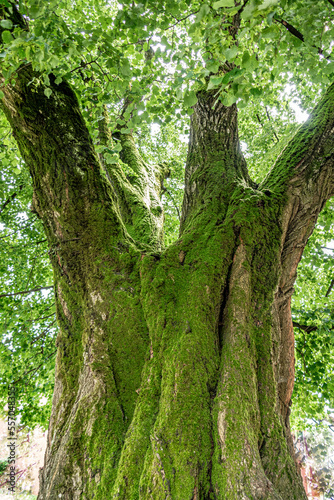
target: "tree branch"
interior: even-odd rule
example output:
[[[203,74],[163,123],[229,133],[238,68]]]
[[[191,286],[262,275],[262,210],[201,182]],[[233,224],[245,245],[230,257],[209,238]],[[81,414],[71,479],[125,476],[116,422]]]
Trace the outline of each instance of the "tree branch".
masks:
[[[258,112],[256,115],[258,121],[262,128],[264,127],[262,122],[260,118]]]
[[[289,189],[297,189],[297,183],[299,188],[305,188],[306,179],[313,180],[309,187],[314,195],[318,193],[320,199],[311,203],[318,207],[319,203],[323,203],[334,194],[334,135],[333,131],[334,123],[334,84],[332,84],[313,111],[307,121],[300,127],[295,135],[285,148],[266,178],[261,185],[262,189],[270,189],[277,194],[285,192]]]
[[[303,42],[305,41],[304,36],[301,32],[292,25],[286,21],[282,19],[274,17],[273,19],[278,23],[282,24],[289,32],[290,33],[301,41]],[[322,48],[317,46],[312,46],[317,49],[319,54],[323,56],[323,50]],[[327,60],[331,60],[331,56],[324,56]]]
[[[52,286],[41,287],[35,288],[28,290],[13,293],[5,294],[0,294],[0,298],[5,297],[15,296],[20,295],[24,295],[35,292],[43,290],[52,289],[54,288],[53,284]]]
[[[164,31],[166,31],[176,26],[181,23],[181,22],[198,13],[199,11],[200,10],[195,10],[197,11],[192,12],[188,15],[180,19],[178,19],[174,18],[178,21],[177,22],[167,27]],[[174,17],[173,15],[172,17]]]
[[[56,318],[47,328],[43,330],[41,334],[34,338],[30,341],[30,345],[34,344],[36,341],[45,336],[47,332],[48,332],[50,327],[52,327],[56,322]]]
[[[286,21],[285,20],[274,17],[273,20],[281,24],[294,36],[303,42],[304,42],[304,37],[302,33],[289,23]]]
[[[319,328],[316,326],[306,325],[302,325],[297,322],[293,321],[293,326],[300,329],[301,330],[306,331],[304,332],[309,333],[313,331],[315,331]]]
[[[174,207],[177,212],[178,217],[179,221],[181,219],[181,215],[178,207],[174,201],[174,199],[169,190],[164,186],[162,187],[162,191],[167,193],[171,199],[172,203]]]
[[[41,367],[42,365],[58,352],[56,350],[54,351],[41,362],[38,366],[26,371],[23,376],[13,382],[13,384],[15,384],[22,380],[22,379],[32,372],[33,372],[33,376]],[[31,376],[30,375],[29,380],[33,377]]]
[[[279,142],[279,139],[272,124],[272,121],[270,115],[268,111],[267,106],[265,106],[266,113],[268,120],[270,124],[275,138],[277,143]]]
[[[3,204],[0,210],[0,214],[4,211],[7,205],[8,205],[17,197],[18,193],[18,192],[14,192]],[[20,185],[19,187],[19,193],[22,190],[23,186],[24,185]]]
[[[307,241],[313,230],[319,214],[325,203],[334,193],[334,84],[332,84],[314,109],[309,118],[300,128],[281,153],[272,169],[259,187],[262,191],[267,190],[271,198],[271,202],[282,208],[279,218],[282,233],[281,248],[281,260],[282,270],[279,287],[283,290],[292,290],[296,277],[296,270]]]
[[[333,278],[325,295],[325,297],[328,297],[332,290],[334,285],[334,278]]]

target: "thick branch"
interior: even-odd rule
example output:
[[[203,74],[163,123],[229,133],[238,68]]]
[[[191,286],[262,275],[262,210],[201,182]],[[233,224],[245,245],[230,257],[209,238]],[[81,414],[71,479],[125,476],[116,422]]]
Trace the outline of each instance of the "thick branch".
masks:
[[[297,268],[307,242],[316,224],[317,218],[327,199],[334,194],[334,108],[333,104],[334,96],[334,85],[332,85],[316,107],[308,120],[297,132],[282,152],[267,177],[259,187],[268,197],[268,202],[272,207],[281,226],[281,238],[280,255],[281,265],[280,276],[277,291],[275,295],[276,308],[280,327],[280,342],[282,347],[279,359],[279,395],[287,404],[290,400],[293,387],[294,373],[294,341],[293,324],[291,316],[291,296],[294,290],[294,285],[297,275]]]
[[[334,85],[332,85],[315,108],[306,123],[302,125],[295,135],[282,152],[272,170],[259,188],[274,194],[273,203],[281,203],[282,243],[282,252],[281,259],[282,271],[280,285],[281,289],[292,290],[296,275],[296,270],[307,241],[313,230],[319,214],[325,203],[334,193]]]
[[[299,129],[280,155],[271,171],[261,185],[261,189],[269,189],[277,195],[289,192],[299,194],[302,190],[308,195],[310,203],[316,208],[320,208],[327,199],[334,194],[334,173],[333,169],[334,163],[334,84],[332,84],[319,103],[314,109],[309,118]],[[312,200],[312,195],[317,198]]]
[[[76,96],[68,84],[63,82],[59,85],[54,84],[54,78],[50,77],[52,94],[48,97],[44,94],[45,86],[32,83],[39,76],[28,66],[19,72],[14,86],[8,84],[3,90],[5,95],[2,101],[2,107],[10,124],[22,155],[31,172],[34,189],[33,208],[43,220],[50,242],[66,240],[82,235],[88,228],[88,220],[94,205],[104,205],[106,217],[111,219],[117,232],[122,235],[121,224],[112,206],[112,199],[106,182],[103,177],[90,135],[82,117]]]
[[[251,181],[249,177],[245,161],[240,150],[238,134],[237,115],[237,109],[235,105],[226,108],[217,98],[215,91],[199,92],[197,96],[198,100],[191,118],[189,147],[185,175],[185,188],[181,220],[181,233],[188,219],[204,206],[214,206],[218,200],[223,203],[222,210],[226,205],[232,191],[231,186],[239,179],[243,179],[250,183]],[[215,209],[219,209],[218,204]]]
[[[161,169],[158,165],[152,166],[145,162],[136,145],[132,132],[128,132],[124,133],[124,126],[120,125],[116,131],[112,133],[112,139],[116,142],[121,145],[120,158],[125,165],[126,177],[123,172],[118,171],[117,176],[112,172],[107,164],[105,165],[114,190],[117,194],[119,200],[122,204],[121,211],[124,215],[125,225],[130,224],[132,227],[129,231],[134,238],[140,240],[144,245],[148,245],[153,249],[158,251],[162,248],[163,242],[163,210],[160,198],[161,192],[161,181],[163,173]],[[133,104],[132,100],[128,96],[125,100],[122,112],[121,117],[125,122],[129,120],[129,110]],[[108,138],[104,132],[104,134],[105,140]],[[119,181],[123,175],[122,182]]]

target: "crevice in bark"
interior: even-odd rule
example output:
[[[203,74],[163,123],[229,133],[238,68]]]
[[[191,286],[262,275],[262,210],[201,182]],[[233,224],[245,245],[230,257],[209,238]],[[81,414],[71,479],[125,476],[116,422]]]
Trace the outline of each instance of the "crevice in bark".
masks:
[[[237,249],[239,236],[240,236],[240,228],[235,227],[234,230],[235,239],[234,242],[234,247],[232,253],[232,257],[231,262],[228,268],[224,285],[221,296],[221,302],[219,314],[218,319],[218,342],[219,354],[221,354],[223,338],[224,315],[230,292],[230,282],[234,256]]]

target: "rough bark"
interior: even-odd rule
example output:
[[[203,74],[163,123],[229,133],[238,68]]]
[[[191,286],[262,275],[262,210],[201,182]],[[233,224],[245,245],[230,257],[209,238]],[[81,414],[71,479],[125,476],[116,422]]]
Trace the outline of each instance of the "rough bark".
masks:
[[[68,84],[52,85],[53,94],[47,99],[42,85],[34,86],[32,68],[22,68],[14,86],[7,86],[2,105],[34,182],[33,208],[43,221],[49,243],[54,275],[59,333],[55,390],[45,463],[41,478],[39,500],[71,499],[170,499],[174,500],[245,499],[307,499],[292,454],[289,424],[289,409],[294,377],[293,333],[290,306],[297,265],[320,210],[333,192],[333,85],[310,117],[282,153],[266,180],[258,188],[251,180],[239,149],[236,106],[228,108],[214,101],[211,93],[200,93],[192,119],[180,239],[164,251],[161,247],[162,214],[158,198],[160,172],[144,164],[130,134],[122,137],[123,159],[136,174],[126,176],[118,165],[103,166],[96,154],[74,93]]]

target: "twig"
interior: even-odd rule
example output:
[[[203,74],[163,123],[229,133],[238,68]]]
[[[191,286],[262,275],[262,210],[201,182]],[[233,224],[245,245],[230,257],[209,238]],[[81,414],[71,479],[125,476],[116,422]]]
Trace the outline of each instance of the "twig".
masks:
[[[33,376],[35,374],[44,363],[44,362],[49,359],[55,354],[56,354],[57,350],[55,350],[45,359],[47,360],[43,360],[37,368],[35,368],[35,367],[30,370],[25,372],[22,377],[13,382],[13,384],[15,384],[22,380],[22,378],[29,374],[29,373],[33,372]],[[30,376],[29,381],[31,378]]]
[[[46,333],[49,329],[51,327],[56,323],[56,320],[55,320],[45,329],[44,329],[42,333],[33,339],[32,340],[30,343],[30,345],[34,344],[35,342],[44,336],[45,336]]]
[[[51,313],[51,314],[47,316],[41,317],[27,321],[27,323],[33,323],[35,322],[44,320],[49,318],[53,316],[54,316],[55,312]]]
[[[283,25],[289,32],[290,33],[301,41],[303,42],[305,41],[304,36],[301,32],[285,20],[274,17],[273,20]],[[323,49],[320,47],[313,45],[313,47],[317,49],[319,54],[319,55],[323,55]],[[329,60],[330,62],[331,58],[332,57],[328,56],[322,56]]]
[[[180,221],[181,217],[180,212],[178,207],[175,203],[172,195],[169,191],[164,185],[162,188],[162,191],[167,193],[170,197],[173,205],[177,212],[178,218]]]
[[[7,206],[8,205],[17,197],[18,193],[18,192],[14,192],[3,204],[1,208],[0,213],[1,214]],[[23,186],[24,185],[20,185],[19,187],[19,193],[22,190]]]
[[[328,297],[333,288],[334,284],[334,278],[333,278],[325,295],[325,297]]]
[[[187,19],[193,15],[197,14],[200,11],[199,10],[195,11],[191,13],[183,18],[180,19],[174,18],[177,19],[177,22],[165,29],[164,31],[166,31],[174,27],[180,23],[181,22]]]
[[[269,122],[270,122],[273,133],[276,139],[277,143],[279,142],[279,139],[277,135],[273,126],[272,121],[269,114],[267,107],[268,106],[265,106],[266,114]]]
[[[318,327],[313,325],[302,325],[298,323],[293,321],[293,326],[300,329],[301,330],[305,331],[307,333],[311,333],[309,332],[315,331],[319,328]]]
[[[256,114],[256,116],[258,120],[258,121],[260,124],[263,129],[263,124],[259,116],[259,114]]]
[[[307,374],[307,371],[305,362],[304,353],[304,352],[297,348],[296,347],[296,351],[301,355],[303,362],[304,370],[304,374],[308,375]],[[304,347],[305,345],[305,335],[304,337]]]
[[[28,290],[18,292],[7,294],[0,294],[0,298],[5,297],[20,295],[28,294],[34,292],[42,290],[51,289],[55,288],[53,286],[53,285],[51,286],[41,287]]]

